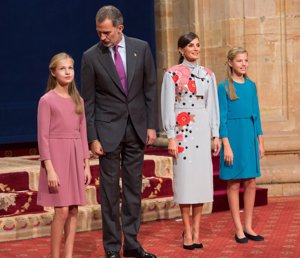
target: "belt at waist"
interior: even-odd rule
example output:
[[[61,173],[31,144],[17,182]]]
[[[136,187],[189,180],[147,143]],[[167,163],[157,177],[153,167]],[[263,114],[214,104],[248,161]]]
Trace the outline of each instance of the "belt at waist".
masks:
[[[175,109],[181,109],[179,110],[188,109],[186,110],[193,109],[191,110],[196,109],[201,109],[199,110],[204,109],[206,109],[206,107],[204,106],[191,107],[179,106],[175,106]]]
[[[69,133],[52,133],[49,135],[49,139],[79,139],[81,137],[79,132],[71,132]]]
[[[257,116],[253,114],[253,115],[246,116],[236,117],[227,117],[227,120],[231,120],[242,119],[252,119],[253,121],[257,119]]]

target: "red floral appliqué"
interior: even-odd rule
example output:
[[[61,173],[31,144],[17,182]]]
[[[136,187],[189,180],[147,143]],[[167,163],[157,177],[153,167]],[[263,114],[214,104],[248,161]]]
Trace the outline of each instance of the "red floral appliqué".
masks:
[[[196,93],[196,85],[194,80],[190,80],[188,83],[188,87],[190,92],[195,93]]]
[[[178,80],[179,78],[179,76],[177,74],[174,74],[173,76],[172,74],[172,78],[175,84]]]
[[[184,147],[180,146],[178,146],[178,153],[182,153],[184,151]]]
[[[188,83],[188,79],[190,75],[190,69],[187,67],[183,65],[176,65],[168,70],[168,72],[172,73],[172,78],[174,82],[174,83],[178,83],[179,88],[181,89]]]
[[[176,137],[177,140],[179,141],[183,141],[183,134],[177,134]]]
[[[186,112],[182,112],[178,114],[176,118],[177,123],[182,126],[189,124],[191,119],[188,113]]]

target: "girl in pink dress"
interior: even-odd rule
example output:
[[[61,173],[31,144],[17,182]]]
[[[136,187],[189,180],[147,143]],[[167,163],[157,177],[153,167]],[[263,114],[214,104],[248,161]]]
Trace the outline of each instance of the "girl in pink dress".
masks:
[[[47,92],[40,99],[38,109],[38,141],[41,164],[39,183],[38,197],[37,204],[44,206],[54,206],[54,215],[51,227],[51,252],[53,258],[59,257],[61,240],[64,232],[65,252],[65,257],[72,257],[75,236],[77,224],[78,205],[86,205],[85,185],[90,184],[91,176],[89,162],[89,155],[86,131],[85,113],[83,103],[75,84],[74,77],[74,60],[67,53],[59,53],[52,58],[49,65],[50,71],[47,87]]]

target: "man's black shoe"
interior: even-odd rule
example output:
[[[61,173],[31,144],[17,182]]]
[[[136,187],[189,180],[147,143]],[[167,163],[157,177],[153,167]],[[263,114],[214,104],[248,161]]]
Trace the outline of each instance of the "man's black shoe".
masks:
[[[124,249],[123,252],[123,256],[126,257],[144,258],[157,258],[156,255],[146,252],[142,247],[138,247],[140,248],[128,250]]]
[[[104,257],[109,258],[121,258],[121,257],[118,251],[106,251],[106,256]]]

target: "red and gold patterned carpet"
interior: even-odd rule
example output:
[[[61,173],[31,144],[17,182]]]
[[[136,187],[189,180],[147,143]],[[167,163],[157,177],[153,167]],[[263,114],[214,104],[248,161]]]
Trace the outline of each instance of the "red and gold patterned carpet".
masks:
[[[230,213],[226,211],[203,215],[201,227],[202,240],[205,248],[191,251],[182,249],[181,230],[182,230],[181,221],[174,219],[143,223],[141,229],[139,239],[145,249],[156,254],[160,258],[194,258],[198,257],[215,258],[277,258],[293,258],[300,257],[300,196],[293,196],[289,197],[271,197],[267,206],[256,207],[254,217],[254,226],[257,232],[265,236],[265,242],[255,242],[251,241],[246,245],[237,244],[233,239],[234,233]],[[45,237],[26,240],[14,241],[0,243],[0,258],[24,257],[37,258],[50,257],[49,244],[49,237]],[[76,237],[75,250],[74,257],[80,258],[87,257],[94,258],[104,257],[104,252],[101,239],[102,230],[78,233]]]

